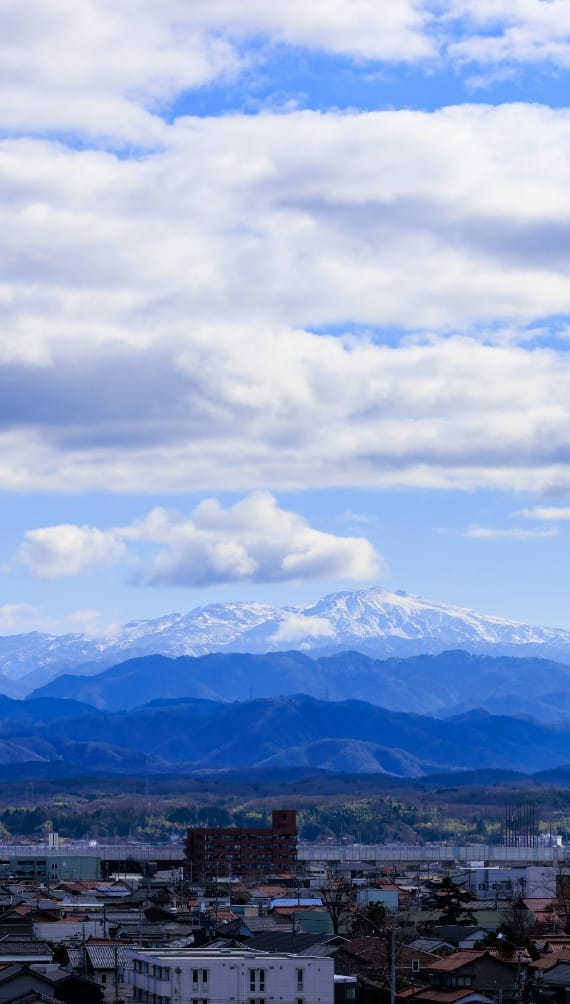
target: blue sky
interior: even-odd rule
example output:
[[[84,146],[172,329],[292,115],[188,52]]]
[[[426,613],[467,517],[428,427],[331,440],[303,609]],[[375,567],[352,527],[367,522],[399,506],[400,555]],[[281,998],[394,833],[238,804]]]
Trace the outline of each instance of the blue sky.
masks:
[[[32,630],[110,632],[118,623],[220,601],[255,599],[294,605],[336,590],[378,584],[520,620],[570,628],[566,591],[570,504],[570,111],[570,0],[398,0],[317,0],[269,6],[264,0],[127,0],[118,7],[109,0],[43,0],[37,11],[10,0],[0,4],[0,362],[1,634]]]

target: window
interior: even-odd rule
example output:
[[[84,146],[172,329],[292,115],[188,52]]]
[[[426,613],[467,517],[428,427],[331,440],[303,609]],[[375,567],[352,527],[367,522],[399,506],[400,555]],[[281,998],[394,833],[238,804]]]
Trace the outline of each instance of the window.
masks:
[[[472,985],[473,978],[470,976],[455,975],[457,976],[450,976],[446,981],[446,985],[449,987],[466,987]]]
[[[260,992],[265,992],[265,969],[249,969],[249,984],[250,992],[255,992],[256,990]]]
[[[170,979],[170,968],[164,966],[157,965],[153,966],[152,975],[157,979],[161,980],[165,980]]]
[[[296,970],[296,984],[297,992],[303,992],[304,986],[304,971],[301,967]]]
[[[192,969],[192,980],[193,988],[196,989],[199,985],[202,989],[207,988],[208,982],[208,969]]]

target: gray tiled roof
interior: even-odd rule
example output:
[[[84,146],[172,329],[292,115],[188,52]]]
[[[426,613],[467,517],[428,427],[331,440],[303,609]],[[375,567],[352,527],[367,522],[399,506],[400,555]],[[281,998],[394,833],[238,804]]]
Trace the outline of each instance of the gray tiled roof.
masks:
[[[114,969],[117,964],[125,965],[130,960],[125,951],[125,946],[121,945],[87,945],[86,946],[86,952],[93,969],[106,969],[110,970]]]
[[[18,997],[16,1004],[61,1004],[61,1001],[55,998],[46,995],[37,991],[32,991],[24,996]]]
[[[42,955],[52,957],[53,951],[45,941],[38,941],[14,939],[4,939],[0,941],[0,961],[8,956],[27,956]]]

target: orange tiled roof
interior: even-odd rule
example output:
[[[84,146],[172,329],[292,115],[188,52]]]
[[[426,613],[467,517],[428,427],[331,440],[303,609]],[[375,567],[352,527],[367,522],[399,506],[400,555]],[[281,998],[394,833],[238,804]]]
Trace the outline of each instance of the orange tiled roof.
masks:
[[[453,971],[481,958],[490,953],[484,950],[471,950],[463,949],[443,959],[439,960],[428,967],[430,970],[441,971]]]

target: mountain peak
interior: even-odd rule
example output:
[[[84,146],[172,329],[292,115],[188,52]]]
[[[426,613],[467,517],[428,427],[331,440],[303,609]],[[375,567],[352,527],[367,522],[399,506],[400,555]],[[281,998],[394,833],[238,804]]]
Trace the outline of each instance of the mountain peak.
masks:
[[[321,655],[350,650],[378,658],[435,653],[457,648],[477,654],[537,656],[570,664],[570,632],[560,629],[529,626],[497,616],[484,615],[456,605],[430,600],[399,590],[394,593],[379,585],[364,589],[332,593],[311,604],[276,608],[260,601],[202,605],[184,614],[170,614],[151,620],[135,620],[117,630],[113,637],[95,639],[82,635],[55,636],[38,634],[0,637],[0,674],[5,680],[20,681],[20,695],[67,670],[93,673],[126,658],[158,653],[172,657],[220,652],[262,653],[296,649]]]

